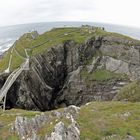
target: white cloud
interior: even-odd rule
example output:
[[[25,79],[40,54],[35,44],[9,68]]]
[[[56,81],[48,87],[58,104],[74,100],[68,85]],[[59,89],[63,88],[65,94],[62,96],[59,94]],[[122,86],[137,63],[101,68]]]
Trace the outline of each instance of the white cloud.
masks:
[[[128,25],[132,26],[136,26],[140,27],[140,18],[139,20],[140,7],[139,9],[140,1],[138,0],[0,0],[0,25],[22,24],[23,23],[40,22],[45,21],[43,22],[54,21],[87,21],[100,22],[104,22],[116,24]]]
[[[102,21],[112,23],[121,24],[125,25],[138,26],[140,27],[140,18],[139,20],[140,7],[139,9],[140,1],[138,0],[99,0],[95,2],[97,3],[96,4],[98,11],[95,12],[99,12],[95,14],[98,15],[99,15],[98,21]],[[99,14],[100,12],[100,16]]]

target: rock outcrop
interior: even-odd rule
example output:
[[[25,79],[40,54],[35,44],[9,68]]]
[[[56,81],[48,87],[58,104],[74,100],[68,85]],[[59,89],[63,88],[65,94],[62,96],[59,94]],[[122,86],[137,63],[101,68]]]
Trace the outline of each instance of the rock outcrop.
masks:
[[[75,120],[79,112],[80,108],[75,106],[70,106],[67,108],[65,108],[63,113],[58,111],[52,111],[52,115],[48,115],[44,113],[40,114],[42,115],[37,115],[33,118],[28,118],[20,116],[17,116],[15,121],[10,129],[11,134],[13,133],[17,134],[20,139],[23,140],[80,140],[79,135],[80,137],[80,130],[79,130],[77,122]],[[52,123],[47,123],[51,120],[55,120],[54,119],[58,120],[59,122],[55,124],[51,134],[44,132],[46,133],[41,139],[39,135],[38,137],[38,132],[41,127],[44,126],[48,127],[49,128]],[[70,121],[70,123],[67,127],[64,122],[60,121],[61,119],[62,118],[66,119]]]
[[[55,125],[54,132],[52,132],[50,137],[46,135],[45,140],[80,140],[79,136],[80,134],[80,132],[76,125],[73,123],[69,126],[67,127],[63,124],[65,123],[60,122],[59,123]]]

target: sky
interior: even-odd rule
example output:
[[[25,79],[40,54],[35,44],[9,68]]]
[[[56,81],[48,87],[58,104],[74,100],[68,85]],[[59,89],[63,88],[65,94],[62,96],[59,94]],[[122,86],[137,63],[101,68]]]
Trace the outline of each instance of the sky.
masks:
[[[0,0],[0,26],[4,26],[11,25],[29,23],[44,22],[65,21],[80,21],[97,22],[108,23],[122,25],[138,27],[140,28],[140,7],[139,9],[140,4],[140,0]]]

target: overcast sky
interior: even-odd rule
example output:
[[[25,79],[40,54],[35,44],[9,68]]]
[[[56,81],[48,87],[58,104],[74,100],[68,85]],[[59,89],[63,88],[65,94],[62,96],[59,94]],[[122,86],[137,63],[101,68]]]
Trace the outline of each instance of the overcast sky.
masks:
[[[114,24],[127,25],[138,27],[140,27],[140,0],[0,0],[0,26],[28,23],[39,22],[63,21],[82,21],[99,22],[110,23]]]

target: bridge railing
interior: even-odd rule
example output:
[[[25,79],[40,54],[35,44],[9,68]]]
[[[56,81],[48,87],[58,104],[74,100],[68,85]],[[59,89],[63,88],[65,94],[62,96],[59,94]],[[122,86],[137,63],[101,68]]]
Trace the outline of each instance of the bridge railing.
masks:
[[[5,83],[0,91],[0,102],[2,100],[4,96],[5,96],[12,85],[20,74],[26,67],[27,66],[28,68],[29,60],[28,58],[21,66],[22,67],[20,67],[11,73],[9,77],[7,79]]]

